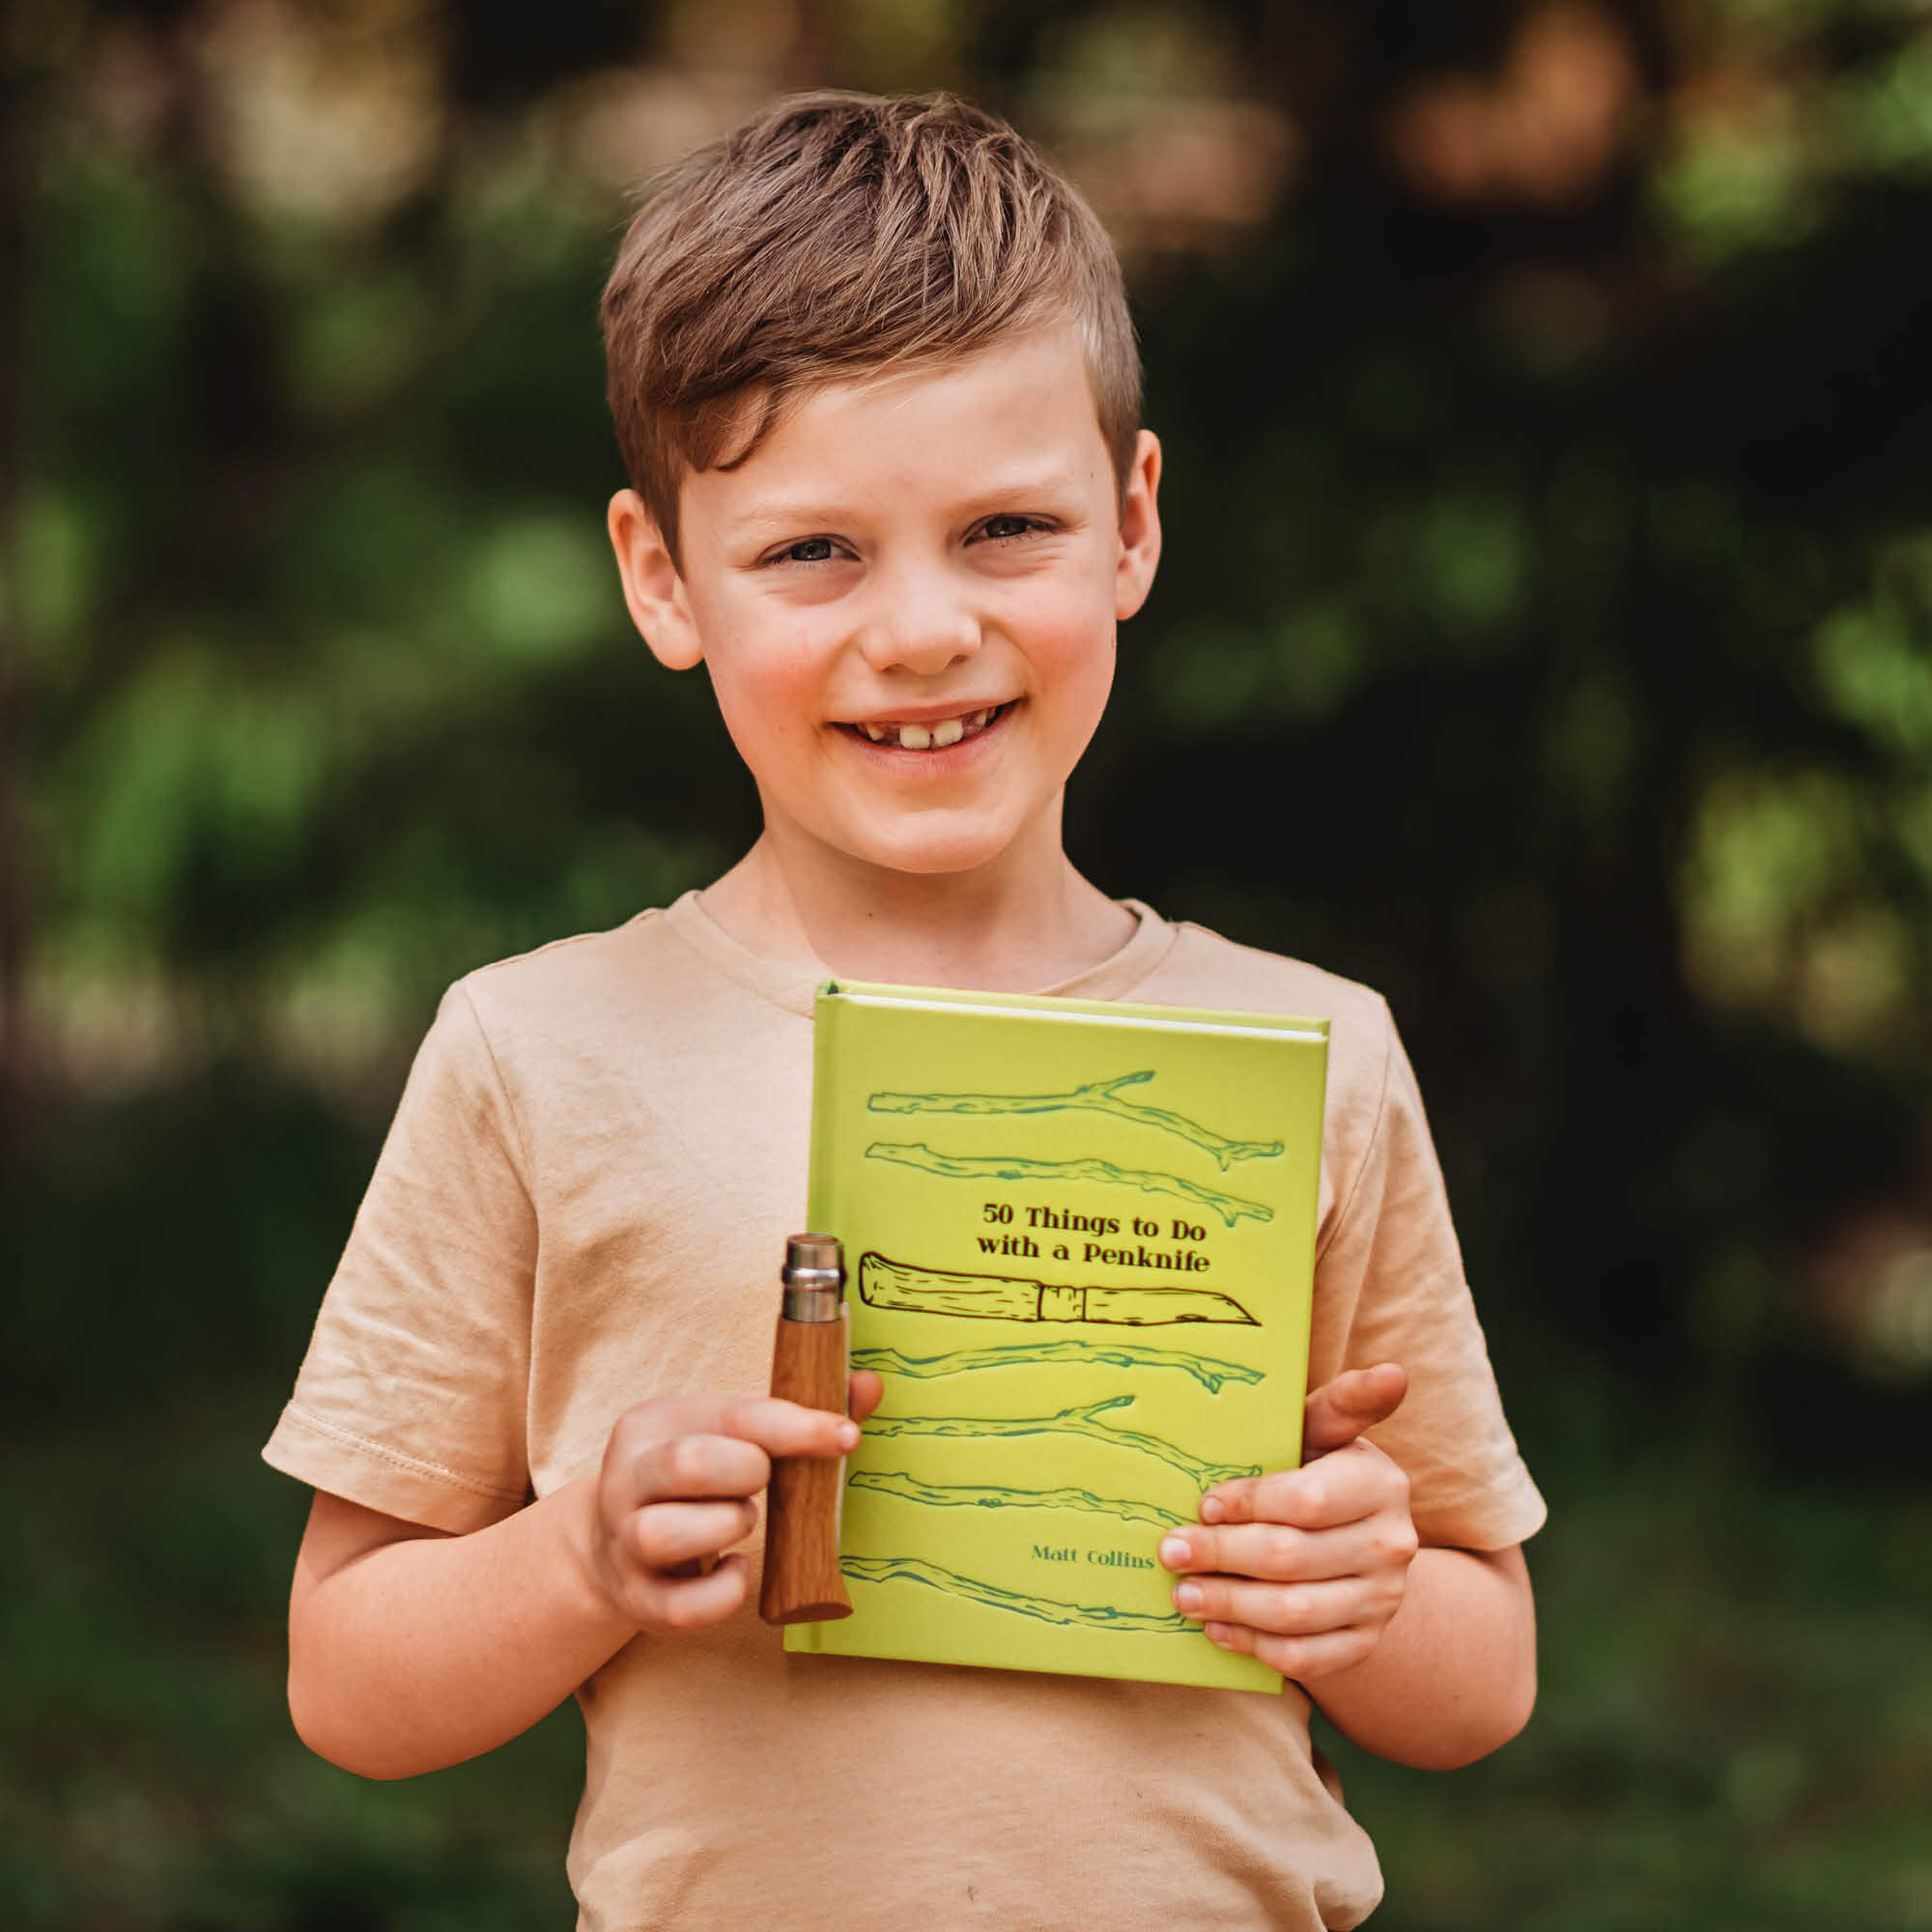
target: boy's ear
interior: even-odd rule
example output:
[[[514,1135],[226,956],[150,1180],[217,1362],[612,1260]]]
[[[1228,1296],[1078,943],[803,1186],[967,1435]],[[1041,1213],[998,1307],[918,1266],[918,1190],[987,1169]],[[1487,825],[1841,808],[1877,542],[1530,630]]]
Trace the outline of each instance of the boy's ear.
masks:
[[[630,615],[654,656],[669,669],[688,669],[702,661],[703,651],[682,578],[658,526],[636,490],[624,489],[611,497],[608,513],[608,526]]]
[[[1143,605],[1152,582],[1161,551],[1161,532],[1156,502],[1161,468],[1161,449],[1157,439],[1151,431],[1141,429],[1121,503],[1120,553],[1117,567],[1117,618],[1123,620],[1135,614]]]

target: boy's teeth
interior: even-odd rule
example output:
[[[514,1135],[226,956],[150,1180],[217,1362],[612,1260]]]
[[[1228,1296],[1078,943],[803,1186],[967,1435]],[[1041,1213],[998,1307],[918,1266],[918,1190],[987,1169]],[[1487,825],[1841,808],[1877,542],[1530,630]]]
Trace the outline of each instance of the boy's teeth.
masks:
[[[890,744],[917,751],[946,748],[957,743],[969,732],[984,728],[999,707],[993,706],[927,725],[908,723],[880,724],[868,722],[862,722],[858,726],[870,742]]]

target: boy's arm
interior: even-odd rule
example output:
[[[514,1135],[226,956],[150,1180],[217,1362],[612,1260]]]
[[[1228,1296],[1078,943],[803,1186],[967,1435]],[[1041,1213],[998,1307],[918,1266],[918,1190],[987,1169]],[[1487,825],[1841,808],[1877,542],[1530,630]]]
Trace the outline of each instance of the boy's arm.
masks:
[[[590,1587],[578,1555],[588,1478],[582,1478],[499,1522],[468,1535],[450,1536],[317,1491],[297,1565],[290,1609],[289,1703],[296,1729],[310,1748],[343,1768],[370,1777],[399,1777],[454,1764],[505,1742],[535,1723],[627,1641],[636,1630]]]
[[[296,1728],[312,1749],[348,1770],[382,1778],[444,1768],[506,1742],[539,1720],[641,1630],[671,1634],[715,1624],[740,1607],[749,1586],[747,1558],[723,1552],[749,1534],[756,1516],[751,1500],[766,1484],[774,1457],[844,1454],[857,1440],[852,1422],[764,1397],[677,1398],[639,1405],[613,1428],[602,1465],[497,1523],[468,1535],[450,1536],[318,1492],[299,1556],[291,1602],[289,1697]],[[861,1416],[878,1402],[877,1378],[854,1376],[853,1407]]]
[[[1162,1563],[1184,1574],[1176,1587],[1176,1605],[1225,1647],[1253,1655],[1299,1682],[1343,1733],[1376,1753],[1422,1768],[1444,1769],[1470,1762],[1511,1739],[1527,1719],[1535,1695],[1534,1614],[1527,1572],[1519,1548],[1488,1552],[1418,1547],[1402,1468],[1360,1435],[1395,1410],[1406,1386],[1401,1369],[1385,1364],[1345,1375],[1309,1397],[1303,1467],[1220,1485],[1203,1496],[1202,1520],[1162,1539]]]
[[[1352,1742],[1387,1759],[1427,1770],[1450,1770],[1486,1755],[1515,1737],[1529,1718],[1536,1692],[1534,1607],[1527,1570],[1520,1546],[1490,1552],[1433,1547],[1421,1548],[1409,1568],[1402,1605],[1364,1662],[1308,1681],[1305,1687],[1327,1718]]]

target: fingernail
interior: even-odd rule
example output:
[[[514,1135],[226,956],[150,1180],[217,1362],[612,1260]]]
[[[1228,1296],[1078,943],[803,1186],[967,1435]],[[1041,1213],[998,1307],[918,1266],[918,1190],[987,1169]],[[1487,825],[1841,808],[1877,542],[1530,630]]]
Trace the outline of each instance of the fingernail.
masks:
[[[857,1447],[861,1437],[861,1432],[857,1424],[848,1419],[840,1423],[838,1434],[838,1446],[844,1452]]]
[[[1204,1599],[1202,1589],[1190,1580],[1175,1586],[1173,1600],[1178,1610],[1183,1614],[1191,1616],[1199,1613],[1203,1609]]]
[[[1200,1515],[1203,1521],[1211,1524],[1220,1522],[1223,1519],[1224,1511],[1223,1504],[1219,1498],[1210,1494],[1203,1498],[1200,1507]]]
[[[1203,1626],[1203,1634],[1218,1646],[1227,1648],[1230,1640],[1230,1632],[1228,1627],[1221,1623],[1208,1623]]]
[[[1164,1538],[1158,1548],[1158,1557],[1165,1568],[1178,1569],[1185,1565],[1190,1559],[1190,1546],[1184,1538],[1171,1535]]]

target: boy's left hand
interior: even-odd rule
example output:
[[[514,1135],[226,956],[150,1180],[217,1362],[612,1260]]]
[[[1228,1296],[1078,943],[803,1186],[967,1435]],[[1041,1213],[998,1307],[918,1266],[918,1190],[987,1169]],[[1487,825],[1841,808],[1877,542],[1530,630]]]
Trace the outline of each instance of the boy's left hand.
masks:
[[[1285,1676],[1303,1682],[1350,1668],[1370,1656],[1400,1605],[1418,1541],[1409,1511],[1408,1479],[1399,1464],[1360,1435],[1394,1412],[1406,1389],[1406,1372],[1393,1363],[1342,1374],[1306,1399],[1303,1466],[1218,1484],[1202,1497],[1201,1523],[1171,1530],[1159,1545],[1160,1561],[1183,1577],[1174,1589],[1175,1605],[1183,1615],[1203,1621],[1207,1634],[1225,1649],[1249,1654]]]

